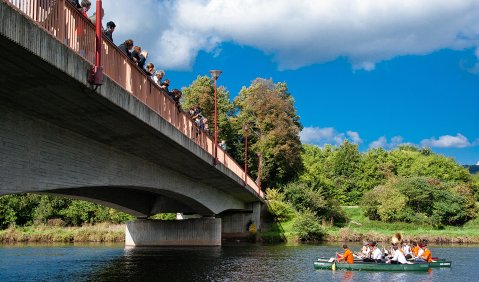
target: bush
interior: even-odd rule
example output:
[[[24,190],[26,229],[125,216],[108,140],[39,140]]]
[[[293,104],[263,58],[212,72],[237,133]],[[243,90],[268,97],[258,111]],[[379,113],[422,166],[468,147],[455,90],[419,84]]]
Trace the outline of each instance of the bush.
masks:
[[[177,214],[175,213],[159,213],[154,215],[148,218],[151,218],[149,219],[166,220],[176,220],[177,218]]]
[[[380,220],[388,222],[411,222],[421,224],[429,224],[438,228],[444,225],[462,225],[477,216],[478,210],[474,200],[473,191],[470,184],[443,183],[437,180],[423,177],[413,177],[409,178],[391,179],[384,185],[376,187],[371,191],[365,194],[362,203],[365,215],[372,220]]]
[[[281,222],[285,222],[294,217],[295,211],[291,204],[287,203],[284,198],[284,194],[283,194],[277,190],[267,188],[266,193],[266,197],[268,201],[268,207],[270,212],[275,216],[277,220]]]
[[[299,214],[295,221],[293,225],[293,229],[294,233],[298,236],[301,241],[322,241],[326,233],[323,229],[318,219],[314,214],[314,213],[308,210],[306,210]]]
[[[318,191],[314,190],[304,183],[298,182],[293,182],[283,187],[284,193],[287,200],[290,201],[295,209],[300,212],[309,211],[313,212],[318,218],[321,217],[329,219],[333,218],[335,225],[342,225],[348,221],[348,219],[344,212],[339,205],[334,199],[327,199]]]

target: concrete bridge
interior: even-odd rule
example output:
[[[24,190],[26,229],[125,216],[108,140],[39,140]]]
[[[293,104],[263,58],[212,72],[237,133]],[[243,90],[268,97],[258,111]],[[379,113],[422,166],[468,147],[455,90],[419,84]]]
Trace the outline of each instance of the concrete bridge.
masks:
[[[0,84],[0,195],[27,192],[52,194],[93,201],[128,213],[142,219],[127,224],[127,245],[221,245],[221,235],[247,232],[247,222],[253,222],[260,228],[263,194],[255,183],[232,158],[220,149],[217,153],[219,162],[213,165],[214,145],[211,137],[198,130],[186,114],[178,111],[173,101],[121,53],[115,45],[103,37],[102,48],[105,75],[102,87],[94,88],[87,81],[87,69],[91,68],[94,60],[94,26],[65,0],[10,1],[2,0],[0,4]],[[158,222],[144,219],[162,211],[194,215],[195,219],[170,222]]]

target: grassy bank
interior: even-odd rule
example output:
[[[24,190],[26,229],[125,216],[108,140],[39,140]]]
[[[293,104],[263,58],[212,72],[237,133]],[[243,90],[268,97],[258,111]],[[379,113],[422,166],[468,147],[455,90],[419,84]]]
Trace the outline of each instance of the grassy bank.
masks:
[[[88,225],[80,227],[72,227],[50,226],[43,225],[39,226],[17,227],[11,227],[5,230],[0,230],[0,242],[5,243],[28,242],[123,242],[125,234],[125,225],[120,224],[116,225],[105,223],[94,225]]]
[[[344,228],[334,227],[325,227],[326,235],[325,240],[333,242],[360,242],[366,240],[373,241],[390,241],[392,236],[397,232],[401,233],[402,237],[407,239],[426,240],[436,243],[479,243],[479,218],[471,221],[461,227],[453,227],[447,226],[443,229],[439,230],[427,225],[418,225],[406,223],[387,223],[376,221],[372,221],[364,216],[360,207],[342,207],[351,221]],[[295,242],[298,240],[294,232],[292,227],[294,220],[282,223],[282,231],[288,242]],[[269,237],[273,237],[272,232],[280,232],[280,228],[267,233]]]

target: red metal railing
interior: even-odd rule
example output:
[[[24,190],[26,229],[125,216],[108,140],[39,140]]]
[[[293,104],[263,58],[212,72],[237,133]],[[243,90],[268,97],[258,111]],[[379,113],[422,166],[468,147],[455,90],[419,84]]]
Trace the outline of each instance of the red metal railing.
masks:
[[[204,132],[199,130],[196,125],[185,112],[179,112],[175,102],[159,88],[157,84],[149,78],[134,64],[109,40],[102,37],[102,54],[104,75],[113,80],[124,89],[155,112],[206,151],[214,158],[214,143],[211,137]],[[2,0],[33,21],[61,42],[77,53],[92,65],[95,63],[95,26],[86,18],[67,0]],[[260,197],[264,198],[264,194],[251,177],[247,176],[238,163],[220,148],[217,149],[218,161],[229,169],[241,179],[246,179],[246,185],[251,187]]]

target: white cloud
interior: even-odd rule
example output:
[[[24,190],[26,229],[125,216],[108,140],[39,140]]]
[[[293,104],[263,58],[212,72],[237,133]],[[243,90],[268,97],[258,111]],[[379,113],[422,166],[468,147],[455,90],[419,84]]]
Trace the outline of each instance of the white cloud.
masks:
[[[300,133],[300,138],[303,143],[322,145],[326,144],[339,145],[346,139],[350,140],[353,143],[360,144],[362,140],[357,132],[351,131],[347,131],[347,133],[341,133],[337,132],[334,128],[330,127],[326,128],[314,127],[305,127]],[[348,139],[346,135],[349,137]]]
[[[369,149],[380,148],[389,149],[393,149],[403,144],[408,144],[403,142],[403,137],[399,136],[395,136],[391,138],[389,142],[385,136],[381,136],[381,137],[374,141],[369,144]]]
[[[479,46],[479,0],[391,0],[387,1],[375,0],[326,0],[322,1],[304,0],[293,1],[287,0],[191,0],[165,1],[145,0],[131,8],[131,1],[123,0],[105,1],[106,20],[114,20],[117,24],[114,41],[120,42],[127,38],[132,38],[142,46],[146,47],[154,57],[153,61],[169,69],[187,69],[191,67],[199,51],[218,52],[222,42],[233,42],[240,45],[256,48],[272,56],[280,69],[293,69],[308,65],[330,61],[340,57],[346,57],[355,69],[373,70],[377,62],[402,55],[420,55],[446,48],[461,49]]]
[[[370,143],[369,147],[370,149],[379,148],[385,148],[387,145],[387,141],[386,137],[382,136],[380,138]]]
[[[475,164],[478,165],[479,165],[479,161]]]
[[[358,132],[348,131],[347,130],[347,135],[353,143],[359,144],[363,142],[361,138],[360,137]]]
[[[456,136],[447,135],[441,136],[437,139],[433,137],[429,139],[425,139],[421,141],[421,145],[425,147],[449,148],[461,148],[470,147],[476,145],[478,140],[472,143],[463,135],[459,133],[458,132]]]

